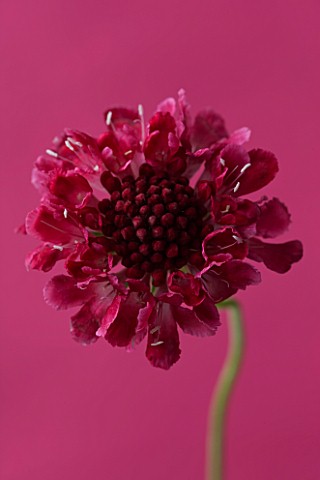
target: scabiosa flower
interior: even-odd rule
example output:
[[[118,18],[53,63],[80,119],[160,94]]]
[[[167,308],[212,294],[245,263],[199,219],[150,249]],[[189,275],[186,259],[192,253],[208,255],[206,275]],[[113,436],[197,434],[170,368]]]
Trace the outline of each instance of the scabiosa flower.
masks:
[[[35,163],[31,180],[41,195],[40,206],[28,214],[25,225],[26,232],[42,242],[26,259],[27,267],[48,272],[60,260],[64,260],[66,274],[54,276],[45,287],[44,296],[47,303],[57,309],[80,308],[71,318],[71,334],[76,341],[85,344],[93,343],[103,336],[111,345],[126,347],[129,351],[147,337],[146,356],[154,366],[167,369],[180,358],[178,327],[186,333],[198,336],[214,335],[220,323],[216,304],[235,294],[238,290],[260,283],[260,272],[246,259],[263,263],[271,270],[284,274],[302,255],[302,245],[297,240],[279,244],[268,243],[261,239],[272,239],[287,230],[291,219],[286,206],[276,198],[255,201],[242,197],[258,190],[273,180],[278,170],[278,163],[273,153],[260,149],[247,151],[243,146],[250,136],[250,130],[243,128],[229,135],[222,117],[210,109],[201,111],[192,122],[185,94],[181,89],[177,102],[171,97],[161,103],[145,127],[142,109],[111,108],[105,114],[106,130],[96,139],[84,133],[67,129]]]

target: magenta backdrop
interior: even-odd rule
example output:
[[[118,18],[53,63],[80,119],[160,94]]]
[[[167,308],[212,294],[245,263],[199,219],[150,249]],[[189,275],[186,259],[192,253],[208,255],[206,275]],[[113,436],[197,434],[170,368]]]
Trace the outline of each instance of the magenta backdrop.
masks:
[[[67,125],[96,134],[103,128],[102,113],[107,106],[117,103],[133,105],[142,102],[148,115],[158,101],[184,87],[194,111],[210,104],[225,116],[230,130],[247,125],[253,129],[251,145],[272,149],[280,159],[280,173],[266,193],[279,196],[288,204],[294,220],[288,238],[302,238],[305,248],[304,260],[283,277],[263,270],[263,283],[241,295],[246,315],[247,350],[244,366],[231,403],[227,440],[227,480],[316,480],[320,479],[319,430],[319,319],[316,288],[319,222],[315,212],[316,196],[319,190],[319,55],[319,0],[290,1],[274,0],[131,1],[127,0],[2,0],[0,5],[1,67],[1,217],[2,223],[1,274],[3,302],[1,321],[1,476],[5,480],[108,479],[199,480],[204,476],[204,442],[209,396],[225,355],[227,336],[225,321],[216,338],[202,339],[182,336],[182,360],[168,372],[152,368],[144,358],[144,346],[131,355],[101,342],[85,349],[69,338],[69,312],[55,312],[43,303],[41,289],[50,276],[35,272],[25,272],[24,257],[38,242],[12,233],[15,226],[22,223],[25,213],[35,207],[39,198],[29,182],[32,161],[49,145],[52,137]]]

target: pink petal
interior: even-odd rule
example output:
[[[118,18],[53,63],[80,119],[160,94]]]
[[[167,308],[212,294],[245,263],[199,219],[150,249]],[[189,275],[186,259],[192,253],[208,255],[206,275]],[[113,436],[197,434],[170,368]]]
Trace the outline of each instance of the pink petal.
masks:
[[[185,333],[201,337],[210,336],[214,335],[219,324],[219,315],[215,306],[213,304],[213,308],[208,307],[207,300],[204,300],[205,304],[201,307],[202,303],[192,309],[194,310],[181,307],[171,306],[172,313],[175,320],[179,326]]]
[[[112,346],[128,346],[134,337],[135,336],[140,308],[144,307],[145,303],[141,301],[140,295],[135,292],[131,292],[125,299],[122,299],[117,315],[108,327],[105,338]]]
[[[175,115],[176,107],[176,102],[174,98],[170,97],[168,97],[160,103],[157,107],[156,111],[159,111],[163,113],[169,112],[172,117]]]
[[[247,286],[252,285],[258,285],[261,281],[261,275],[259,271],[251,265],[245,262],[238,260],[233,260],[228,262],[221,266],[221,276],[228,282],[231,287],[244,290]]]
[[[73,339],[78,342],[85,345],[91,344],[96,342],[100,338],[96,336],[96,332],[99,326],[98,319],[95,310],[96,304],[96,300],[92,299],[83,306],[78,313],[71,317],[71,334]]]
[[[214,270],[209,270],[204,274],[203,274],[201,278],[205,289],[212,300],[216,303],[218,303],[233,295],[237,292],[237,288],[231,287],[227,280],[222,277],[219,273],[218,267],[217,272]]]
[[[241,259],[245,257],[247,253],[247,244],[238,237],[236,231],[229,227],[227,227],[208,234],[203,241],[203,256],[207,261],[221,263],[232,258]]]
[[[265,203],[261,206],[261,212],[260,216],[257,221],[256,226],[257,235],[266,238],[273,238],[283,233],[288,229],[290,222],[290,215],[286,206],[276,198],[273,199]]]
[[[155,302],[153,296],[150,295],[147,303],[145,307],[140,308],[137,319],[137,324],[135,334],[131,340],[130,344],[128,346],[128,350],[130,351],[141,342],[146,335],[148,330],[148,324],[152,314],[155,306]]]
[[[87,181],[82,175],[71,173],[67,175],[58,174],[50,181],[50,189],[51,193],[57,197],[65,206],[69,206],[72,208],[83,208],[87,204],[90,199],[92,195],[92,189]]]
[[[53,244],[62,245],[75,242],[73,240],[84,241],[84,237],[81,228],[76,225],[69,217],[65,218],[62,212],[54,212],[43,206],[40,207],[32,211],[27,215],[26,222],[26,229],[28,234],[45,242],[48,242]]]
[[[261,241],[256,238],[252,238],[249,243],[249,251],[248,258],[249,258],[258,262],[263,262],[266,266],[268,268],[278,273],[285,273],[290,269],[292,264],[297,262],[302,258],[303,252],[303,248],[301,242],[297,240],[279,244],[268,244]]]
[[[83,132],[66,128],[61,138],[57,138],[55,141],[55,149],[67,163],[67,170],[78,172],[80,171],[83,176],[88,177],[91,181],[95,181],[95,177],[99,178],[101,173],[104,169],[104,165],[96,139]]]
[[[238,129],[231,133],[230,137],[228,139],[228,143],[236,144],[237,145],[241,145],[249,141],[250,139],[251,134],[251,130],[250,129],[246,127],[241,127],[243,128]]]
[[[115,319],[118,313],[121,302],[122,299],[120,295],[116,295],[108,307],[101,321],[101,323],[99,328],[96,332],[97,337],[105,336],[109,327]]]
[[[228,137],[228,132],[227,132],[223,118],[213,110],[208,108],[202,111],[196,116],[194,124],[191,130],[190,140],[194,151],[196,150],[208,147],[215,143],[219,140],[223,138]]]
[[[172,273],[171,273],[168,279],[168,288],[173,292],[177,293],[181,295],[185,303],[190,306],[198,304],[202,301],[203,297],[203,293],[201,289],[201,281],[193,276],[192,274],[185,273],[181,271],[177,271]]]
[[[243,146],[231,144],[226,146],[221,152],[220,155],[221,160],[227,169],[226,175],[224,177],[222,184],[230,188],[235,186],[239,178],[242,178],[241,169],[250,163],[250,158],[247,152]]]
[[[235,195],[240,196],[254,192],[265,186],[274,179],[278,171],[278,163],[276,158],[273,153],[260,149],[255,149],[250,151],[249,152],[250,162],[251,166],[244,171],[239,179],[240,184]]]
[[[179,337],[176,323],[173,317],[169,304],[159,302],[156,309],[154,309],[149,321],[148,344],[147,343],[146,355],[153,366],[165,369],[168,369],[179,360],[181,351],[179,347]]]
[[[50,280],[44,288],[44,298],[47,304],[58,310],[61,309],[65,309],[81,305],[91,298],[94,293],[94,287],[90,285],[86,288],[81,289],[77,287],[76,281],[71,277],[64,275],[57,275]]]
[[[189,150],[191,149],[189,138],[190,132],[190,128],[192,124],[191,111],[190,106],[186,99],[186,93],[184,89],[180,89],[178,92],[178,104],[177,102],[178,110],[177,129],[182,145]]]
[[[211,333],[208,334],[214,335],[219,325],[220,325],[219,314],[218,310],[213,301],[207,296],[200,304],[194,307],[194,311],[198,319],[204,324],[205,324]]]
[[[65,258],[70,254],[71,250],[64,248],[55,248],[50,244],[42,244],[36,249],[27,255],[25,263],[27,269],[33,269],[40,270],[46,272],[50,271],[58,261]]]
[[[216,303],[226,299],[235,294],[238,289],[246,289],[247,286],[259,284],[261,280],[260,272],[248,263],[238,260],[231,260],[218,267],[214,267],[210,270],[206,271],[201,277],[204,286],[209,295],[214,301]]]
[[[31,182],[35,187],[42,194],[47,192],[50,176],[49,177],[50,172],[63,168],[63,161],[57,158],[51,157],[39,156],[35,162],[34,167],[32,171]]]

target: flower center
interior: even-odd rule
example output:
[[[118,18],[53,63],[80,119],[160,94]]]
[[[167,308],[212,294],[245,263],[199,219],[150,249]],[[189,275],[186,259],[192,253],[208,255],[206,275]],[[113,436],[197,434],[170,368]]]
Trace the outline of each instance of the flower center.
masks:
[[[181,268],[188,263],[188,259],[192,251],[201,251],[201,232],[204,226],[203,218],[207,211],[196,197],[192,188],[187,178],[183,177],[172,179],[167,174],[155,175],[151,168],[140,168],[140,177],[127,176],[121,180],[113,178],[111,182],[109,176],[107,188],[111,194],[110,199],[105,199],[100,202],[99,207],[101,212],[104,216],[102,231],[106,237],[113,238],[115,242],[114,250],[121,258],[121,264],[128,268],[127,275],[134,278],[140,278],[147,272],[152,274],[155,284],[161,284],[165,277],[168,270]]]

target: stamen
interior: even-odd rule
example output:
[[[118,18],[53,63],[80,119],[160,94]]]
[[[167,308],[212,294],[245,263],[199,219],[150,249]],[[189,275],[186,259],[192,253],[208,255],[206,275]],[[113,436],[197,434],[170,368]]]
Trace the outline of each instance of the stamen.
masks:
[[[232,235],[233,238],[239,243],[243,243],[243,242],[242,238],[239,237],[235,235]]]
[[[158,325],[159,326],[155,326],[151,331],[150,329],[150,334],[154,334],[156,332],[160,330],[160,326]]]
[[[141,118],[143,118],[143,115],[144,113],[142,104],[139,104],[138,107],[138,113]]]
[[[53,248],[60,251],[63,251],[63,247],[58,245],[53,245]]]
[[[231,208],[230,205],[226,205],[226,206],[225,210],[221,210],[222,215],[223,214],[229,212],[230,208]]]
[[[63,212],[64,218],[67,218],[68,214],[68,212],[66,208],[65,208]]]
[[[140,144],[142,145],[145,139],[145,131],[144,116],[144,112],[143,107],[140,103],[138,106],[138,113],[140,117],[141,127],[141,139]]]
[[[225,166],[225,160],[222,158],[220,158],[220,162],[222,166]]]
[[[225,180],[229,178],[238,168],[238,165],[236,165],[230,172],[228,169],[227,176],[226,174]],[[236,178],[236,179],[231,182],[234,183],[239,177]]]
[[[240,171],[241,174],[245,172],[251,165],[252,164],[248,163],[244,165]]]
[[[58,153],[50,149],[47,149],[46,152],[47,154],[55,158],[58,158],[59,154],[58,156]]]
[[[99,165],[95,165],[93,168],[94,171],[97,172],[99,171]]]
[[[75,150],[73,146],[71,144],[68,138],[66,141],[65,139],[65,144],[67,147],[69,149],[74,152]]]
[[[129,150],[125,152],[124,155],[128,155],[134,152],[131,150]]]
[[[106,125],[109,126],[111,125],[112,113],[112,111],[109,111],[107,114],[106,121]]]
[[[158,342],[151,343],[150,346],[158,346],[164,344],[164,341],[156,341]]]
[[[238,190],[240,186],[240,183],[239,180],[233,190],[233,191],[235,194]]]
[[[71,137],[68,137],[69,142],[74,145],[80,147],[78,148],[82,148],[83,146],[81,142],[77,141]]]

